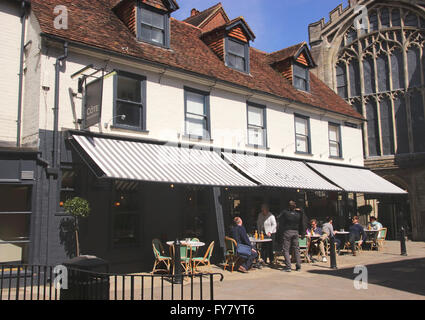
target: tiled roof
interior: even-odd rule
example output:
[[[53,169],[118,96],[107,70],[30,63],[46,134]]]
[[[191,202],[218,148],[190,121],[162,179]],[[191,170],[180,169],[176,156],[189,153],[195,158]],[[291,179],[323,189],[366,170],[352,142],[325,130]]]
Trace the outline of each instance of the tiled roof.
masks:
[[[268,54],[269,60],[271,64],[277,62],[283,61],[287,59],[295,56],[304,45],[306,45],[306,42],[301,42],[301,43],[294,45],[290,47],[279,50]]]
[[[193,16],[191,16],[185,19],[184,22],[186,22],[197,27],[198,27],[206,20],[210,17],[221,8],[222,8],[222,5],[220,1],[219,3],[201,12],[200,12]]]
[[[269,57],[265,52],[250,48],[250,75],[232,69],[226,66],[200,38],[203,31],[187,23],[171,18],[170,23],[171,32],[170,49],[163,48],[137,41],[131,32],[106,4],[107,0],[93,0],[89,2],[84,0],[32,0],[32,8],[39,21],[42,33],[112,52],[150,61],[215,79],[245,87],[254,90],[310,105],[325,110],[335,112],[363,120],[363,117],[315,76],[311,75],[311,89],[309,93],[297,90],[284,78],[269,65]],[[68,7],[68,30],[58,30],[54,28],[53,22],[55,18],[53,7],[60,4]]]

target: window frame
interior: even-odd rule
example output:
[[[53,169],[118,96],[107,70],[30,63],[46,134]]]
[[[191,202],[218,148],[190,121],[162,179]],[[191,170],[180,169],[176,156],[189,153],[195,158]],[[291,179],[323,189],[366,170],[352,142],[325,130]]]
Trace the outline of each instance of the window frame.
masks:
[[[206,140],[211,140],[211,134],[210,111],[210,94],[209,92],[184,86],[184,136],[191,139]],[[204,128],[203,133],[207,133],[208,135],[199,136],[188,133],[187,121],[188,117],[187,118],[188,113],[187,108],[187,96],[188,92],[204,96],[204,109],[203,107],[204,112],[203,116],[205,120],[205,124],[206,128]],[[192,115],[201,116],[196,114]]]
[[[147,110],[146,101],[146,84],[147,78],[144,76],[123,71],[115,71],[113,82],[113,127],[118,128],[143,132],[146,132],[146,108]],[[141,102],[139,103],[133,101],[118,99],[118,77],[123,77],[132,79],[137,80],[141,82],[140,91],[141,89]],[[118,114],[117,113],[117,102],[121,102],[128,103],[141,106],[141,110],[140,115],[141,119],[139,119],[139,126],[135,126],[119,123],[117,121]]]
[[[225,65],[235,70],[249,74],[250,72],[250,67],[249,42],[244,42],[232,37],[228,36],[226,37],[225,38]],[[231,55],[239,57],[242,57],[238,55],[230,52],[229,51],[229,42],[232,41],[239,44],[244,46],[244,57],[245,63],[244,70],[241,70],[231,66],[229,62],[228,56]]]
[[[267,127],[267,106],[247,101],[246,105],[247,125],[247,146],[253,147],[256,148],[268,148]],[[253,107],[258,109],[262,109],[263,125],[263,127],[256,126],[249,123],[249,107]],[[261,128],[263,131],[263,140],[262,145],[258,145],[250,143],[249,136],[249,132],[250,126],[252,127]]]
[[[342,143],[341,126],[340,124],[332,122],[328,122],[328,133],[329,153],[329,157],[332,158],[342,159],[343,157]],[[337,133],[339,141],[331,140],[330,135],[330,129],[331,127],[335,127],[337,129]],[[338,147],[338,155],[332,155],[331,152],[331,142],[337,143]]]
[[[170,14],[159,9],[154,8],[143,3],[142,1],[138,0],[137,3],[137,9],[136,30],[136,34],[138,41],[145,42],[153,45],[158,46],[165,48],[170,48]],[[142,38],[142,10],[144,10],[156,13],[163,15],[164,19],[164,27],[163,31],[164,33],[164,40],[162,44],[151,40]],[[162,30],[162,29],[154,27],[155,29]]]
[[[306,92],[310,92],[310,75],[309,68],[306,66],[299,63],[293,63],[293,86],[297,89]],[[306,77],[305,79],[300,77],[301,76],[296,75],[295,69],[295,65],[296,66],[304,69]],[[296,77],[298,79],[302,79],[306,84],[306,88],[300,88],[295,85],[296,82],[295,81]]]
[[[312,155],[311,136],[310,117],[295,113],[294,114],[294,124],[295,144],[295,153],[299,154]],[[297,134],[296,123],[297,118],[301,119],[306,120],[307,124],[308,135],[306,136],[307,135]],[[308,148],[307,152],[298,150],[297,139],[297,135],[303,135],[301,136],[307,137],[307,148]]]

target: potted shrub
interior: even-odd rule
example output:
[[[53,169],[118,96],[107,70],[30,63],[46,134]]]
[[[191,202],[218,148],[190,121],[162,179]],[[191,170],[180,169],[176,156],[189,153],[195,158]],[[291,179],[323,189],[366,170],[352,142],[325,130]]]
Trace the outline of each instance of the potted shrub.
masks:
[[[365,205],[358,207],[358,210],[359,214],[364,216],[365,215],[369,215],[372,211],[373,210],[372,206],[367,204],[368,205]]]
[[[90,207],[88,202],[86,199],[79,197],[75,197],[65,201],[63,207],[65,212],[69,214],[74,217],[74,227],[76,243],[76,255],[80,256],[78,231],[79,227],[79,219],[88,217],[90,213]]]

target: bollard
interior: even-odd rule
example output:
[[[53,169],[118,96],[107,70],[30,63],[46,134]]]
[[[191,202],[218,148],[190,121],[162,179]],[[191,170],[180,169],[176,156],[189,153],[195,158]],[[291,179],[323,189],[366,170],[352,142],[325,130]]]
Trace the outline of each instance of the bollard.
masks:
[[[181,254],[181,249],[180,251],[181,245],[181,244],[179,240],[177,238],[174,243],[174,283],[181,284],[183,280],[182,277]]]
[[[405,231],[404,227],[401,227],[400,234],[400,239],[401,251],[401,255],[403,256],[407,256],[406,242],[405,240],[406,236],[405,235]]]
[[[330,237],[330,268],[335,269],[337,269],[336,253],[335,246],[335,239],[334,237]]]

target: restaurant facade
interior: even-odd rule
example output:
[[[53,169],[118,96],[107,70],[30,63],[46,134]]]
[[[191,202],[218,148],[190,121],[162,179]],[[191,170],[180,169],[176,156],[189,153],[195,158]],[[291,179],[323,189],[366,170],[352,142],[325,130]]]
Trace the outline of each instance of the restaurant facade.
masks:
[[[75,255],[74,220],[62,209],[65,200],[78,196],[87,199],[91,209],[90,216],[80,221],[81,254],[95,255],[110,261],[113,270],[131,271],[151,268],[153,259],[151,240],[157,237],[164,242],[179,238],[196,237],[207,243],[215,240],[214,261],[222,261],[224,238],[234,216],[241,216],[248,231],[253,232],[261,204],[266,202],[277,216],[292,198],[312,217],[335,216],[339,226],[343,228],[357,211],[357,194],[402,199],[406,192],[363,167],[362,126],[364,118],[309,71],[317,67],[306,44],[302,43],[273,53],[266,53],[250,47],[255,35],[243,18],[230,20],[220,3],[203,11],[192,10],[189,19],[180,21],[168,16],[179,7],[174,1],[97,1],[87,6],[77,1],[55,14],[54,9],[60,2],[34,0],[27,15],[23,122],[21,142],[33,151],[32,168],[22,166],[15,170],[31,184],[26,221],[13,220],[17,226],[26,228],[27,248],[24,252],[12,247],[18,257],[2,256],[1,262],[21,261],[38,264],[57,264]],[[10,195],[2,202],[15,204],[22,197],[12,184],[2,180]],[[66,28],[58,28],[52,23],[65,9],[69,20]],[[18,235],[2,231],[3,242]]]

